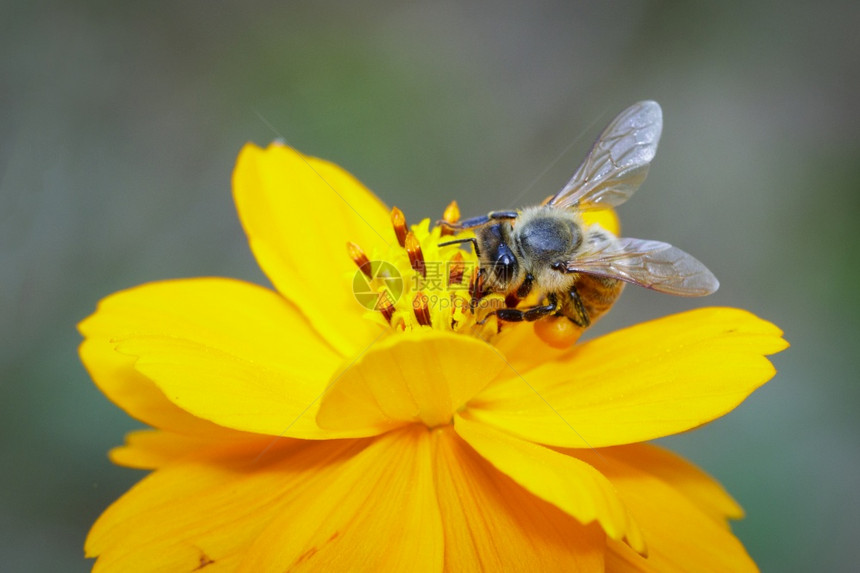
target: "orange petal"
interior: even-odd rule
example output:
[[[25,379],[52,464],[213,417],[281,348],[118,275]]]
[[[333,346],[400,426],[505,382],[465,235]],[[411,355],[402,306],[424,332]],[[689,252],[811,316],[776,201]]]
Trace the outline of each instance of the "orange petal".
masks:
[[[518,439],[458,415],[455,419],[455,431],[462,438],[497,469],[534,495],[552,504],[584,524],[597,521],[610,538],[620,540],[624,539],[638,552],[645,553],[645,543],[638,527],[632,519],[609,481],[591,466],[577,459],[538,445]]]
[[[425,328],[415,330],[387,338],[374,345],[335,380],[324,398],[317,417],[320,427],[332,430],[348,430],[365,435],[379,433],[417,420],[430,427],[449,423],[455,411],[507,367],[501,355],[491,346],[474,338]]]
[[[511,374],[515,371],[521,375],[525,375],[534,368],[543,364],[559,359],[573,348],[561,349],[554,348],[536,336],[534,324],[524,322],[507,324],[501,332],[493,341],[493,345],[503,354],[513,370]]]
[[[727,308],[705,308],[671,316],[625,329],[586,343],[527,373],[489,386],[468,405],[472,417],[527,440],[550,445],[588,448],[639,442],[688,430],[719,417],[732,410],[753,391],[772,377],[776,370],[764,356],[783,350],[787,345],[777,327],[745,311]]]
[[[367,441],[357,440],[343,441],[281,441],[266,452],[249,445],[233,445],[187,457],[154,472],[139,483],[106,510],[90,530],[85,546],[87,556],[99,557],[93,571],[192,571],[214,563],[223,570],[235,570],[246,556],[249,547],[275,518],[289,512],[291,503],[300,497],[325,498],[327,486],[335,480],[339,470],[368,445]]]
[[[734,572],[757,571],[756,567],[740,542],[728,529],[694,504],[691,499],[662,480],[621,461],[621,451],[608,455],[588,450],[568,450],[562,450],[592,465],[610,480],[641,527],[649,548],[647,560],[623,544],[613,540],[608,541],[607,570],[620,571]]]
[[[723,487],[720,483],[692,463],[670,451],[652,444],[641,443],[600,449],[601,454],[621,461],[653,476],[658,478],[684,495],[722,526],[728,527],[728,519],[741,519],[744,515],[743,509]]]
[[[449,425],[435,431],[436,488],[445,529],[445,572],[514,571],[603,571],[604,534],[596,524],[585,526],[554,506],[531,494],[493,467],[459,438]]]
[[[226,434],[216,438],[191,436],[158,430],[141,430],[128,433],[124,445],[112,449],[109,454],[111,461],[119,465],[140,469],[153,469],[161,467],[187,456],[214,449],[223,449],[225,444],[241,444],[262,451],[289,439],[243,433],[224,429]],[[228,432],[232,433],[232,439],[228,439]]]
[[[443,530],[435,493],[431,460],[430,435],[426,428],[414,425],[380,437],[364,451],[340,467],[336,479],[322,481],[309,475],[310,484],[301,495],[292,496],[289,504],[255,541],[242,564],[241,571],[346,571],[351,570],[380,571],[441,571],[443,556]]]
[[[372,340],[379,328],[361,318],[366,309],[356,302],[352,294],[352,277],[357,270],[346,249],[347,240],[356,243],[371,254],[375,247],[396,243],[386,206],[350,174],[332,163],[303,155],[284,145],[273,144],[264,150],[249,143],[241,150],[233,176],[234,197],[241,221],[260,266],[278,290],[302,309],[316,329],[345,355],[354,355]]]
[[[123,390],[124,386],[105,378],[117,363],[127,368],[127,363],[106,352],[105,344],[111,344],[122,354],[135,358],[134,369],[156,384],[171,402],[196,416],[236,430],[297,437],[319,437],[332,435],[319,429],[314,422],[315,408],[328,380],[336,371],[342,359],[339,354],[326,344],[294,306],[272,291],[247,283],[225,279],[196,279],[153,283],[112,295],[101,302],[96,313],[81,323],[80,328],[87,339],[99,342],[98,353],[82,352],[82,356],[98,383],[104,383],[106,393],[131,412],[139,406],[125,402],[138,397],[138,393],[120,394],[111,390]],[[140,382],[140,376],[125,383]]]

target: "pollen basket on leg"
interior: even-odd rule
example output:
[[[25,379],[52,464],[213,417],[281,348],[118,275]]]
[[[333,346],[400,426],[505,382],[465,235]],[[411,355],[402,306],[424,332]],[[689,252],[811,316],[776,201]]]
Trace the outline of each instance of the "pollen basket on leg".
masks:
[[[353,293],[357,302],[367,309],[366,318],[399,332],[421,328],[450,331],[488,340],[498,334],[498,322],[493,315],[493,310],[505,304],[499,295],[485,295],[475,285],[475,277],[478,273],[478,261],[468,242],[465,247],[458,244],[440,246],[445,240],[442,227],[431,227],[428,219],[407,228],[404,213],[395,207],[391,213],[391,222],[398,240],[384,248],[377,247],[371,252],[364,251],[360,245],[351,242],[347,244],[347,254],[357,267],[352,281]],[[447,218],[454,219],[458,217],[450,206],[446,213]]]

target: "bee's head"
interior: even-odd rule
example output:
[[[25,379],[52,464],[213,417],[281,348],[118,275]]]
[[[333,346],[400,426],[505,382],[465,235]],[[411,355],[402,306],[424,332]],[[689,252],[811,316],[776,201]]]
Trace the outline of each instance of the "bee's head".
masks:
[[[481,267],[485,274],[485,279],[489,288],[498,292],[508,292],[518,283],[523,271],[519,262],[512,248],[512,244],[510,240],[511,224],[505,220],[483,226],[476,231],[476,237],[480,250]]]

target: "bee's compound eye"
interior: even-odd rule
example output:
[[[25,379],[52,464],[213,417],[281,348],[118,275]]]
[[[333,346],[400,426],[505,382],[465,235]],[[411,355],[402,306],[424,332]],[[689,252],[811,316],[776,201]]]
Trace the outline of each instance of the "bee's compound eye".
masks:
[[[500,252],[493,266],[493,272],[496,278],[499,283],[506,284],[513,280],[517,272],[517,263],[516,259],[510,251],[506,249],[505,252]]]

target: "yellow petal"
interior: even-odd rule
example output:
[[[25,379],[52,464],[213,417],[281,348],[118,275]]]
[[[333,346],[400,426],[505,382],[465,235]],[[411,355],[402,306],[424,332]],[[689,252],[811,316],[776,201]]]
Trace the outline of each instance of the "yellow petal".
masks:
[[[745,311],[727,308],[705,308],[671,316],[618,331],[576,347],[556,360],[534,369],[528,373],[488,387],[469,404],[470,416],[530,441],[559,446],[588,448],[639,442],[676,433],[696,427],[730,412],[753,391],[772,377],[776,370],[764,356],[783,350],[787,345],[777,327]]]
[[[332,430],[352,430],[365,435],[383,432],[408,422],[419,421],[430,427],[450,422],[455,411],[507,367],[502,356],[491,346],[474,338],[421,327],[413,331],[389,337],[375,344],[336,379],[324,398],[316,420],[321,427]]]
[[[641,527],[649,548],[647,559],[638,555],[627,546],[614,540],[608,540],[607,570],[636,572],[643,571],[666,572],[734,572],[757,571],[756,567],[740,542],[729,530],[695,505],[689,498],[660,479],[623,462],[615,455],[608,456],[588,450],[564,450],[568,455],[573,455],[592,465],[610,480]]]
[[[153,472],[107,509],[92,527],[85,545],[87,557],[100,556],[94,567],[95,572],[190,571],[211,565],[213,570],[235,570],[246,556],[250,546],[274,519],[289,512],[291,504],[301,497],[321,498],[325,496],[328,485],[336,479],[339,471],[369,444],[365,440],[281,441],[266,451],[243,443],[188,457]]]
[[[352,355],[364,348],[380,329],[362,318],[365,309],[351,296],[352,277],[357,268],[346,252],[347,240],[357,243],[369,254],[375,247],[396,242],[386,207],[354,177],[334,164],[315,158],[305,156],[284,145],[273,144],[264,150],[249,143],[241,150],[233,176],[234,199],[252,250],[263,270],[278,290],[302,309],[316,329],[345,355]]]
[[[722,526],[728,527],[728,519],[741,519],[744,513],[742,508],[718,481],[687,460],[661,447],[651,444],[642,443],[601,449],[600,454],[619,460],[640,470],[660,479],[673,488],[684,495]]]
[[[340,467],[336,479],[323,481],[307,476],[313,483],[300,495],[292,496],[289,504],[254,542],[240,570],[253,573],[265,571],[441,571],[443,559],[443,530],[433,482],[430,433],[423,427],[415,425],[380,437],[364,451]]]
[[[116,343],[106,338],[93,337],[81,343],[79,350],[81,359],[95,383],[107,397],[133,417],[151,426],[160,428],[188,436],[211,437],[230,437],[235,431],[217,425],[209,421],[197,417],[173,404],[153,382],[134,369],[134,358],[116,352]]]
[[[610,482],[591,466],[577,459],[538,445],[518,439],[458,415],[455,419],[455,430],[462,438],[497,469],[534,495],[554,505],[585,525],[597,521],[609,537],[618,540],[624,539],[638,552],[645,553],[645,544],[638,526],[631,518]]]
[[[199,417],[211,420],[219,425],[242,431],[275,436],[308,439],[327,439],[359,436],[362,432],[325,430],[317,426],[315,418],[323,392],[324,384],[296,376],[285,366],[280,368],[268,367],[235,355],[191,342],[163,337],[135,337],[123,341],[117,345],[118,351],[138,357],[134,367],[156,383],[173,403]]]
[[[460,439],[449,425],[435,430],[436,487],[445,530],[445,572],[508,571],[512,572],[603,571],[604,534],[596,524],[585,526],[554,506],[531,494],[493,467]]]
[[[236,430],[297,437],[324,437],[332,434],[318,430],[314,421],[315,408],[330,376],[334,374],[342,360],[339,354],[324,342],[308,322],[295,308],[276,293],[248,283],[225,279],[194,279],[153,283],[118,293],[103,300],[95,313],[80,325],[81,332],[90,340],[113,344],[119,353],[136,358],[134,369],[156,384],[171,402],[196,416]],[[93,370],[102,368],[97,359],[105,353],[102,345],[99,355],[81,354],[89,367],[91,357],[96,359]]]

